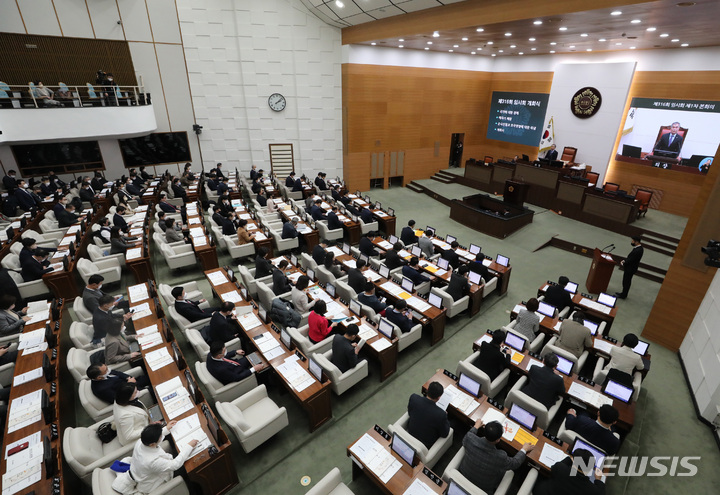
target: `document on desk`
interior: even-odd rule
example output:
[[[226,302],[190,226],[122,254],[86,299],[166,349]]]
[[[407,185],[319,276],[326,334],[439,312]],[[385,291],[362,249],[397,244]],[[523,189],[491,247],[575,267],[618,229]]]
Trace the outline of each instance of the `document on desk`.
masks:
[[[8,434],[35,423],[41,420],[42,416],[41,406],[42,394],[40,389],[12,400],[7,417],[7,422]]]
[[[166,347],[145,354],[145,359],[148,365],[152,371],[155,371],[174,362],[173,358],[170,355]]]
[[[227,277],[224,272],[221,270],[210,273],[207,277],[209,281],[212,285],[221,285],[229,281]]]
[[[371,327],[364,323],[359,326],[359,332],[358,336],[362,339],[367,341],[373,338],[379,334]]]
[[[149,298],[148,290],[147,285],[144,283],[128,287],[128,294],[130,303],[135,303]]]
[[[598,350],[599,350],[608,354],[610,354],[614,345],[611,343],[600,338],[595,338],[593,343],[593,347]]]
[[[346,309],[344,306],[335,301],[332,301],[326,304],[327,310],[326,317],[329,319],[345,319],[346,317],[345,313]]]
[[[308,234],[312,232],[312,229],[305,224],[301,224],[303,225],[299,225],[298,229],[297,229],[299,234],[304,234],[302,235]]]
[[[244,330],[247,331],[251,330],[263,324],[259,319],[254,312],[249,312],[238,316],[238,321]]]
[[[390,341],[385,338],[381,338],[369,344],[374,349],[379,352],[390,347],[391,347],[391,345]]]
[[[129,309],[134,310],[132,317],[133,321],[153,315],[148,302],[135,306],[134,306]]]
[[[192,237],[196,237],[202,236],[206,235],[202,227],[195,227],[189,229],[189,235]]]
[[[297,362],[297,357],[294,355],[286,358],[284,362],[275,368],[295,390],[299,392],[312,385],[315,383],[315,378]]]
[[[431,305],[419,297],[412,296],[406,300],[408,305],[422,313],[430,309]]]
[[[42,479],[42,467],[40,463],[33,466],[22,465],[13,471],[7,471],[2,477],[2,495],[13,495],[38,482]]]
[[[316,285],[309,288],[308,292],[313,299],[320,299],[327,303],[334,301],[323,289]]]
[[[544,364],[543,363],[535,359],[531,359],[533,358],[529,359],[527,364],[525,368],[526,371],[528,371],[534,366],[541,366]]]
[[[136,259],[142,257],[142,247],[135,247],[137,248],[132,248],[127,250],[125,255],[126,259],[126,261]]]
[[[185,412],[193,408],[194,406],[188,391],[182,384],[179,377],[174,378],[160,384],[156,388],[157,395],[161,400],[162,404],[169,419],[171,420],[179,416]]]
[[[295,284],[298,280],[303,274],[302,272],[298,271],[287,275],[287,277],[288,279]]]
[[[436,493],[430,486],[425,483],[419,478],[415,478],[413,482],[403,493],[403,495],[431,495]]]
[[[136,330],[136,334],[135,336],[139,339],[159,332],[159,329],[157,324],[153,324],[153,325]]]
[[[363,274],[365,278],[370,280],[370,281],[374,282],[382,278],[378,273],[371,269],[370,269],[363,271]]]
[[[188,443],[193,440],[198,440],[198,444],[191,450],[190,458],[200,453],[212,445],[211,441],[201,426],[200,419],[197,413],[182,419],[171,429],[171,434],[175,443],[178,448],[183,445]]]
[[[594,406],[594,407],[599,408],[604,404],[608,404],[612,405],[613,402],[611,398],[603,395],[596,391],[577,382],[573,382],[568,390],[568,394],[580,400],[581,401]]]
[[[134,228],[129,231],[129,235],[132,237],[134,237],[141,236],[143,233],[143,229],[141,228]]]
[[[398,253],[399,256],[403,258],[408,258],[412,256],[412,254],[408,251],[404,249],[401,249]]]
[[[279,341],[273,337],[269,332],[265,332],[261,334],[253,337],[253,342],[256,347],[264,354],[268,352],[277,347],[281,347]]]
[[[17,375],[14,377],[12,385],[15,386],[30,382],[43,376],[43,371],[42,366],[33,370]]]
[[[38,323],[43,322],[50,319],[50,313],[49,308],[44,308],[46,309],[27,315],[32,318],[25,324],[30,325]]]
[[[545,443],[539,457],[539,462],[549,467],[551,467],[556,463],[561,461],[567,457],[567,454],[560,449],[554,446],[549,443]]]
[[[28,303],[28,309],[27,314],[32,315],[41,312],[49,311],[52,303],[49,303],[44,300],[38,301]]]
[[[37,346],[44,342],[45,342],[45,329],[43,328],[37,330],[26,332],[19,335],[18,340],[19,338],[18,350],[22,350],[28,348]]]
[[[335,256],[336,257],[343,256],[341,255],[345,254],[342,250],[336,246],[332,246],[326,250],[328,252],[332,252]]]
[[[238,292],[237,290],[233,290],[225,293],[220,294],[220,297],[223,302],[229,302],[234,303],[241,302],[243,301],[242,297]]]
[[[392,281],[387,281],[380,285],[381,288],[391,294],[396,296],[401,292],[403,292],[403,289]]]
[[[199,247],[204,246],[208,244],[207,237],[204,236],[204,234],[201,236],[193,236],[192,239],[193,244],[195,247]]]
[[[491,343],[492,341],[492,336],[489,334],[485,333],[483,336],[478,339],[477,344],[478,345],[482,345],[483,342]]]
[[[143,351],[154,347],[163,343],[162,335],[158,332],[153,332],[137,338],[138,345],[140,346]]]
[[[537,443],[538,439],[525,429],[520,427],[515,436],[515,440],[522,444],[529,443],[533,445]]]
[[[348,267],[353,269],[357,268],[357,264],[355,259],[353,259],[349,260],[343,261],[343,264]]]
[[[284,256],[280,256],[275,258],[270,259],[271,263],[275,266],[277,267],[281,261],[285,260],[286,259]]]
[[[522,361],[524,358],[524,354],[516,351],[512,350],[512,353],[511,360],[514,364],[519,365]]]
[[[256,241],[262,241],[267,240],[267,238],[262,232],[258,232],[254,235],[253,239]]]
[[[384,240],[377,242],[377,245],[383,249],[386,250],[391,250],[393,247],[393,245],[389,242],[387,240]]]
[[[37,345],[31,347],[27,347],[23,350],[22,355],[22,356],[26,356],[32,354],[36,352],[44,352],[48,347],[48,343],[46,342],[42,342]]]
[[[520,311],[521,310],[526,308],[523,305],[517,304],[513,307],[512,313],[519,313]],[[545,315],[541,315],[541,320],[544,316]]]

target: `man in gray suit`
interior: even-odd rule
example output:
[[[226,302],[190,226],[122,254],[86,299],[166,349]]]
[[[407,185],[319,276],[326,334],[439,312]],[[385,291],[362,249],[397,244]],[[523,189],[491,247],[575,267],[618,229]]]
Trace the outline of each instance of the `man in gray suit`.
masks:
[[[527,453],[533,450],[534,445],[526,443],[512,458],[503,450],[497,448],[503,433],[503,426],[497,421],[489,422],[484,428],[485,437],[481,437],[479,427],[483,425],[479,419],[475,426],[465,435],[462,444],[465,449],[465,454],[459,466],[459,472],[475,485],[487,493],[494,493],[507,470],[515,470],[523,464]]]
[[[418,245],[421,249],[426,258],[428,259],[434,255],[434,246],[431,239],[432,235],[431,231],[425,231],[418,239]]]

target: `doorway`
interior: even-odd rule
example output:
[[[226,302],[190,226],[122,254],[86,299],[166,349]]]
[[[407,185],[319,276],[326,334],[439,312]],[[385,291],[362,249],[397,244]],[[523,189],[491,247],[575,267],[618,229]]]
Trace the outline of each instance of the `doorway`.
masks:
[[[453,133],[451,139],[449,162],[449,168],[459,168],[462,162],[464,135],[464,133]]]

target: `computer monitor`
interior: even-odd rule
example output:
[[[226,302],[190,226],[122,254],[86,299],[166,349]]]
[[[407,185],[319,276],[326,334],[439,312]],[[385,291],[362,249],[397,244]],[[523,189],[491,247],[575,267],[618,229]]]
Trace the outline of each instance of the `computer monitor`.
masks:
[[[6,232],[6,236],[8,241],[10,241],[13,239],[14,235],[14,230],[11,226],[7,228],[5,232]]]
[[[364,201],[369,204],[371,203],[369,195],[367,195],[364,197]]]
[[[312,283],[315,279],[315,273],[313,269],[308,268],[306,274],[309,278]]]
[[[322,383],[323,379],[323,371],[319,364],[312,359],[313,358],[308,358],[308,368],[311,373],[316,379]]]
[[[390,270],[386,265],[382,264],[381,264],[378,271],[381,277],[386,278],[386,279],[390,278]]]
[[[414,292],[414,283],[409,278],[405,277],[404,276],[401,283],[401,287],[406,291],[410,293]]]
[[[354,314],[358,316],[360,316],[361,312],[362,304],[357,300],[352,299],[354,300],[350,300],[349,305],[349,310]]]
[[[426,225],[426,230],[428,233],[429,231],[432,236],[435,236],[436,230],[435,228],[428,225],[427,227]]]
[[[374,205],[374,209],[379,210],[383,209],[382,208],[382,204],[380,202],[376,201]]]
[[[298,260],[296,255],[295,254],[291,254],[290,257],[290,261],[292,265],[297,267],[298,265]]]
[[[639,341],[638,345],[637,346],[633,348],[633,351],[641,356],[645,356],[647,353],[649,346],[649,342]]]
[[[438,267],[444,270],[448,270],[449,268],[449,262],[447,259],[443,258],[438,258],[437,261]]]
[[[467,392],[474,397],[480,396],[481,384],[465,374],[461,373],[457,383],[458,387]]]
[[[443,308],[442,307],[442,298],[436,294],[431,292],[428,295],[428,303],[433,306],[439,309]]]
[[[411,249],[411,254],[419,258],[422,256],[422,249],[418,246],[413,246]]]
[[[285,329],[281,329],[280,337],[281,341],[289,351],[291,349],[291,345],[292,343],[290,335],[288,333]]]
[[[572,294],[574,294],[577,292],[578,284],[573,282],[568,282],[564,288],[564,289]]]
[[[378,327],[378,331],[382,334],[389,339],[392,339],[394,331],[394,327],[389,321],[384,318],[381,318]]]
[[[590,444],[578,437],[577,436],[570,451],[574,453],[576,450],[581,449],[587,450],[592,453],[595,460],[595,467],[601,469],[606,456],[605,452]]]
[[[612,308],[615,306],[617,298],[614,296],[601,292],[598,297],[597,302]]]
[[[450,480],[447,491],[446,490],[446,495],[469,495],[471,494],[457,484],[454,480]]]
[[[606,394],[623,402],[628,403],[630,402],[634,391],[632,387],[627,387],[617,382],[612,380],[608,380],[603,389],[602,392]]]
[[[600,326],[596,323],[586,319],[584,320],[583,321],[583,326],[588,327],[586,328],[590,329],[592,335],[595,336],[599,327]]]
[[[212,414],[209,408],[206,404],[203,403],[202,410],[207,422],[209,430],[210,430],[212,437],[216,444],[220,444],[218,437],[219,432],[220,428],[218,422]]]
[[[50,440],[48,436],[43,436],[43,463],[45,467],[46,479],[50,479],[56,474],[58,461],[57,457],[53,455],[53,451]]]
[[[535,425],[537,418],[535,415],[516,404],[513,404],[508,414],[509,418],[517,422],[528,430],[533,431],[535,427]]]
[[[176,341],[171,343],[172,351],[173,349],[174,358],[177,364],[179,370],[182,370],[186,368],[186,363],[182,354],[178,346]]]
[[[446,241],[449,245],[450,244],[458,239],[454,236],[449,234],[446,237]]]
[[[344,242],[342,246],[342,250],[344,253],[349,255],[351,251],[350,248],[350,244]]]
[[[391,449],[400,456],[401,459],[411,466],[415,465],[416,452],[408,443],[395,434],[393,437],[391,445]]]
[[[334,285],[332,283],[328,282],[326,285],[326,291],[330,296],[334,298],[336,294],[336,289]]]
[[[190,370],[186,369],[184,373],[186,378],[188,392],[193,401],[197,404],[197,403],[201,402],[200,398],[197,396],[198,388],[193,376]]]
[[[248,299],[248,292],[246,288],[245,287],[241,287],[240,290],[241,295],[243,299],[243,300],[247,301]]]
[[[551,318],[554,318],[556,310],[557,309],[553,306],[544,302],[545,301],[540,301],[539,304],[538,312],[542,314]]]
[[[504,343],[511,347],[519,352],[523,352],[526,341],[522,338],[510,332],[508,332],[505,339]]]
[[[474,255],[476,255],[481,252],[481,247],[474,244],[470,244],[469,248],[469,252]]]
[[[566,375],[569,376],[571,375],[573,367],[573,362],[567,359],[562,356],[556,354],[558,360],[558,364],[556,368],[557,370]]]
[[[482,283],[481,276],[480,274],[476,272],[471,271],[469,272],[468,273],[469,281],[474,284],[479,285]]]
[[[388,208],[387,210],[387,214],[392,217],[396,216],[395,215],[395,210],[392,208]]]
[[[642,148],[640,147],[624,144],[623,146],[621,155],[623,156],[635,158],[641,158]]]
[[[509,266],[509,258],[500,254],[498,254],[496,258],[496,263],[502,266],[507,267]]]
[[[369,264],[369,258],[366,254],[362,254],[359,256],[359,260],[363,261],[367,264],[365,265]]]
[[[388,238],[388,242],[393,245],[398,242],[399,238],[398,237],[394,235],[390,235]]]
[[[267,312],[265,308],[261,305],[258,308],[258,316],[260,320],[264,323],[268,322]]]

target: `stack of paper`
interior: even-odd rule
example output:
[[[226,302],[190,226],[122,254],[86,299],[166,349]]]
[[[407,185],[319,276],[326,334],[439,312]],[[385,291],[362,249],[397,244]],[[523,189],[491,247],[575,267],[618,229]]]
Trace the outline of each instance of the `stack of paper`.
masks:
[[[199,415],[196,413],[178,421],[176,425],[172,428],[171,433],[176,446],[179,448],[183,445],[188,443],[193,440],[198,440],[198,444],[193,449],[189,457],[192,457],[202,452],[212,445],[212,443],[207,435],[204,431],[201,426]]]
[[[228,279],[223,271],[216,271],[207,275],[208,279],[212,285],[221,285],[228,282]]]
[[[600,338],[595,338],[594,341],[593,346],[594,348],[606,353],[609,354],[614,346],[613,344]]]
[[[126,253],[126,260],[131,260],[142,257],[142,247],[135,247],[137,248],[132,248],[127,250]]]
[[[364,323],[359,326],[359,335],[358,333],[359,338],[367,341],[373,338],[378,335],[376,331],[371,327]]]
[[[149,367],[150,367],[152,371],[155,371],[174,362],[168,351],[166,347],[153,351],[149,352],[145,354],[145,358]]]
[[[373,282],[374,282],[382,278],[378,273],[371,269],[370,269],[363,271],[363,275],[368,279]]]
[[[297,356],[294,354],[286,358],[284,362],[275,368],[295,390],[299,392],[314,384],[315,382],[315,378],[299,364]]]
[[[399,256],[403,258],[408,258],[412,256],[412,254],[406,250],[405,249],[401,249],[398,253]]]
[[[543,363],[537,360],[530,358],[532,359],[529,359],[527,364],[525,368],[528,372],[533,366],[543,366]]]
[[[554,446],[549,443],[544,443],[542,451],[539,457],[539,461],[546,466],[551,467],[557,462],[559,462],[566,458],[567,456],[562,450]]]
[[[407,304],[418,311],[422,313],[430,309],[431,305],[419,297],[412,296],[406,300]]]
[[[220,294],[220,297],[223,302],[230,302],[234,303],[241,302],[243,301],[242,297],[238,292],[237,290],[233,290],[235,291],[231,291],[224,293]]]
[[[271,332],[265,332],[253,338],[254,344],[268,361],[273,359],[285,353],[280,345],[280,342],[269,333]]]
[[[352,260],[347,260],[343,262],[343,264],[350,268],[357,268],[357,264],[355,259],[350,259]]]
[[[336,319],[345,319],[346,317],[345,313],[346,309],[344,306],[335,301],[330,301],[332,302],[327,303],[327,310],[326,317],[331,320]]]
[[[344,254],[345,254],[342,250],[336,246],[332,246],[325,251],[330,252],[332,252],[336,258],[337,257],[341,256]]]
[[[146,302],[136,306],[129,308],[134,311],[132,318],[133,321],[150,316],[153,314],[151,309],[149,303]]]
[[[197,247],[204,246],[208,244],[208,242],[207,238],[203,235],[201,236],[196,236],[192,237],[192,241],[194,246]]]
[[[41,406],[42,390],[38,390],[12,400],[7,417],[7,431],[10,433],[30,425],[41,420],[42,414]]]
[[[248,331],[263,324],[259,319],[254,312],[249,312],[242,315],[238,316],[238,321],[244,330]]]
[[[15,376],[12,385],[17,386],[34,380],[43,376],[43,371],[42,366],[33,370]]]
[[[468,251],[459,248],[454,251],[458,254],[458,255],[463,257],[467,259],[467,260],[474,261],[475,259],[475,255],[474,255]]]
[[[162,343],[162,336],[159,332],[157,324],[155,324],[136,331],[136,337],[139,344],[142,350],[146,350]]]
[[[379,352],[390,347],[391,347],[391,345],[390,341],[385,338],[381,338],[369,344],[374,349],[378,352]]]
[[[40,481],[42,475],[41,468],[41,464],[43,460],[44,448],[41,438],[41,432],[36,432],[15,442],[6,445],[5,452],[6,466],[5,473],[2,478],[2,495],[10,495],[17,493],[35,483]],[[28,448],[11,456],[8,455],[10,450],[27,442]]]
[[[28,348],[35,347],[46,341],[45,340],[45,329],[43,328],[37,330],[26,332],[19,335],[19,340],[18,349],[21,350]]]
[[[402,466],[401,462],[394,458],[391,453],[367,433],[354,444],[350,448],[351,453],[364,464],[386,484]]]
[[[489,334],[485,333],[483,336],[478,339],[477,344],[480,345],[484,342],[492,343],[492,336]]]
[[[393,246],[391,243],[386,240],[382,240],[377,243],[378,246],[386,250],[390,250],[394,247]]]
[[[267,240],[267,237],[261,232],[257,232],[254,237],[254,240],[258,241],[262,241]]]
[[[413,482],[403,493],[403,495],[431,495],[436,493],[433,489],[419,478],[415,478]]]
[[[135,303],[149,298],[148,290],[146,284],[139,284],[137,285],[128,287],[128,291],[129,299],[131,303]]]
[[[194,407],[188,391],[183,385],[179,377],[177,376],[169,380],[160,384],[156,388],[157,398],[158,396],[168,417],[171,420]]]
[[[298,271],[290,274],[287,277],[291,282],[296,283],[297,283],[298,279],[303,275],[303,273]]]
[[[332,302],[333,300],[323,289],[316,285],[309,288],[308,292],[313,299],[320,299],[328,303]]]
[[[598,409],[603,405],[607,404],[612,405],[613,401],[610,397],[605,396],[596,391],[577,382],[573,382],[568,390],[568,394],[578,399],[583,402],[591,405]]]

